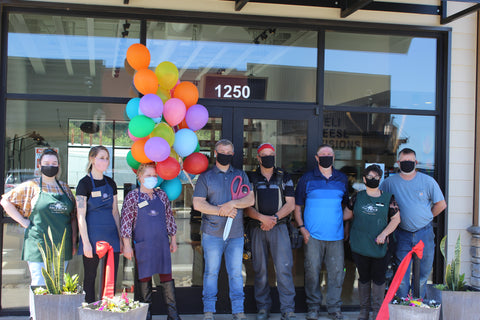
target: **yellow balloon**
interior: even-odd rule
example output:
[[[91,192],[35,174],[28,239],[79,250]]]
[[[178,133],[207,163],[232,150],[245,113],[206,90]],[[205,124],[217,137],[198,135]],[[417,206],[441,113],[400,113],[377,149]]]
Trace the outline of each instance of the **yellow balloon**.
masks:
[[[171,89],[176,85],[178,80],[179,74],[177,67],[172,63],[167,61],[163,61],[165,62],[162,62],[156,67],[155,72],[156,75],[159,83],[159,86],[167,90]]]
[[[150,134],[150,137],[160,137],[166,140],[171,147],[174,144],[175,136],[173,129],[166,123],[162,122],[158,124],[154,127],[154,128]]]
[[[156,95],[160,97],[163,102],[164,103],[171,98],[170,91],[170,90],[165,89],[159,86],[157,91]]]
[[[177,160],[178,161],[180,157],[179,156],[173,148],[171,150],[170,157],[171,157]]]

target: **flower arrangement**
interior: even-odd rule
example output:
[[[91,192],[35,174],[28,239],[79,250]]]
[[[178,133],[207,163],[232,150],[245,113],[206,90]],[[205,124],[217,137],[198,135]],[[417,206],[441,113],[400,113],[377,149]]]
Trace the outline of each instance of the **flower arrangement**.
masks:
[[[101,300],[90,304],[85,303],[81,305],[84,308],[101,311],[111,312],[124,313],[134,309],[137,309],[143,305],[138,302],[128,298],[127,294],[124,290],[121,296],[116,296],[112,298],[105,297]]]
[[[406,298],[402,298],[396,297],[392,300],[392,304],[416,307],[425,308],[435,308],[435,309],[440,307],[440,303],[435,300],[428,300],[424,301],[424,299],[418,298],[414,298],[409,294]]]

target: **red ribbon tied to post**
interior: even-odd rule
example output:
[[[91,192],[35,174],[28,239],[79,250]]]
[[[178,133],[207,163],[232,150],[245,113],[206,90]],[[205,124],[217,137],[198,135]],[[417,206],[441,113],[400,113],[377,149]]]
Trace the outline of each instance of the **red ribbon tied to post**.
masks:
[[[411,261],[412,255],[414,252],[421,260],[423,256],[424,243],[421,239],[405,257],[401,262],[394,277],[385,297],[378,314],[376,320],[389,320],[389,312],[388,305],[393,298],[395,294],[398,289]]]
[[[113,248],[108,242],[104,241],[98,241],[96,244],[96,252],[100,259],[107,254],[107,260],[106,264],[104,280],[102,284],[103,292],[102,297],[113,298],[114,294],[115,279],[114,262],[114,253]]]

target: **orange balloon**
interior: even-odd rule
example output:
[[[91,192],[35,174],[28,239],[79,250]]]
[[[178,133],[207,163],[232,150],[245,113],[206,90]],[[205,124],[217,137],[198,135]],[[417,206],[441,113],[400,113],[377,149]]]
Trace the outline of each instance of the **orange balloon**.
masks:
[[[188,126],[186,122],[186,121],[185,117],[180,124],[178,124],[179,129],[183,129],[187,128],[188,130]]]
[[[134,85],[137,90],[141,93],[145,95],[148,94],[154,94],[157,92],[158,86],[158,80],[155,74],[152,70],[148,69],[142,69],[138,71],[137,71],[134,77]]]
[[[131,148],[131,153],[134,159],[139,162],[142,163],[146,163],[153,162],[145,155],[144,148],[145,144],[148,139],[141,139],[134,142]]]
[[[150,63],[150,53],[148,49],[142,44],[138,43],[132,45],[128,48],[126,56],[127,58],[128,64],[137,71],[143,69],[148,68],[148,67]]]
[[[177,98],[182,100],[187,108],[197,103],[199,97],[199,93],[197,88],[193,83],[187,81],[183,82],[182,82],[176,86],[173,95],[174,98]]]

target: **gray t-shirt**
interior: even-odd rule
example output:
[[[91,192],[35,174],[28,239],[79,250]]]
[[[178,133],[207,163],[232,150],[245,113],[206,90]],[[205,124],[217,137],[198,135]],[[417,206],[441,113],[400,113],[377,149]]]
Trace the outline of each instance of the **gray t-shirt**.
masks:
[[[245,172],[230,166],[226,172],[223,172],[215,166],[200,175],[196,183],[193,197],[199,197],[206,198],[207,202],[212,205],[220,205],[232,200],[231,189],[232,182],[236,176],[242,177],[242,184],[248,185],[249,188],[252,189],[251,185]],[[202,232],[217,237],[223,237],[224,228],[228,217],[224,217],[207,214],[202,214]],[[230,233],[228,238],[238,238],[243,237],[243,209],[237,209],[237,215],[233,221]],[[238,185],[238,178],[234,187],[234,192]]]
[[[400,228],[412,232],[414,232],[428,225],[433,219],[431,208],[434,203],[444,200],[444,197],[437,182],[431,177],[418,171],[412,180],[405,180],[398,174],[391,176],[384,181],[380,187],[381,190],[394,194],[396,200],[399,206],[401,219]]]

